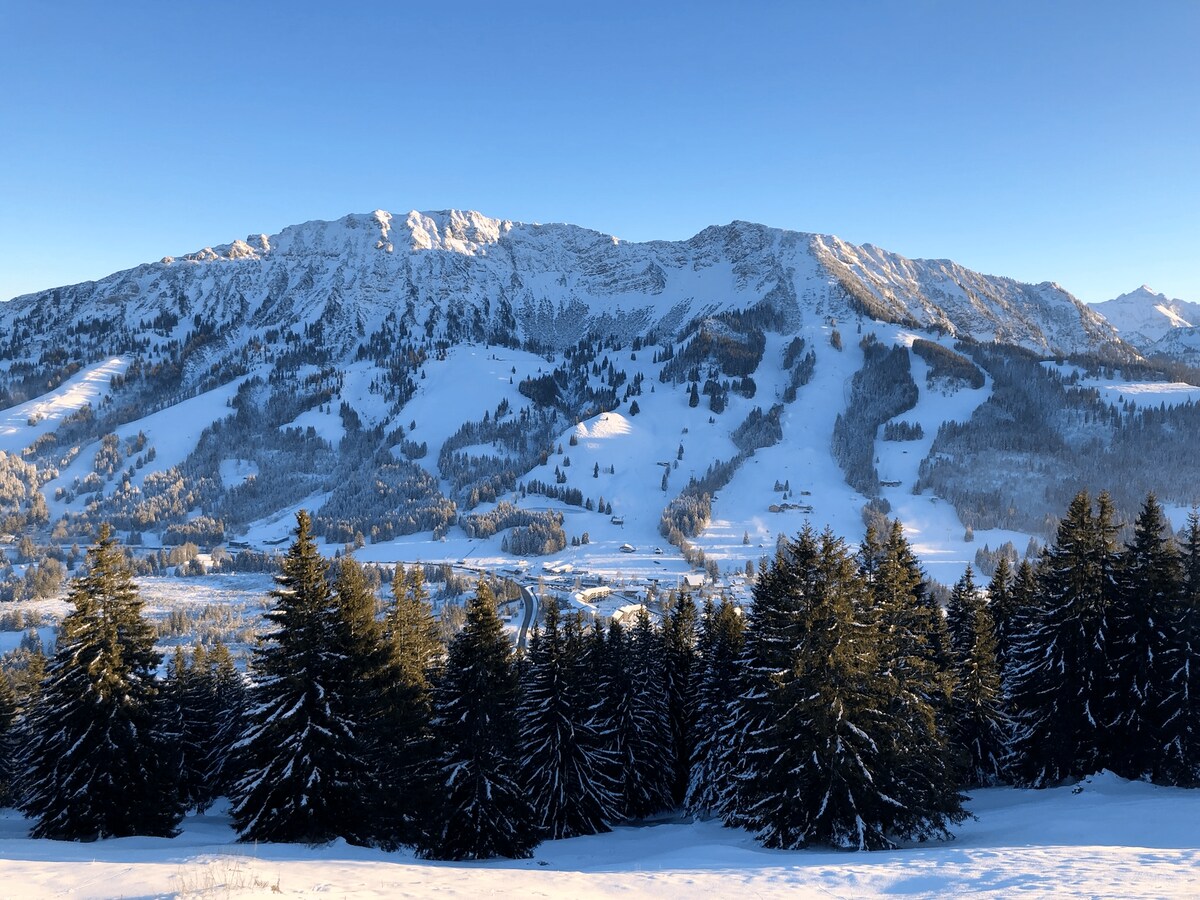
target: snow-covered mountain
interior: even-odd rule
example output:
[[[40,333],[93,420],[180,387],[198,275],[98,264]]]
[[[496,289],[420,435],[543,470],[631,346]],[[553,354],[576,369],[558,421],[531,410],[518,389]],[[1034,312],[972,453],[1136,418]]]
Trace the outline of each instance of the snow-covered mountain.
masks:
[[[1194,330],[1200,327],[1200,304],[1169,298],[1164,294],[1153,291],[1149,286],[1143,285],[1137,289],[1104,302],[1093,304],[1092,308],[1103,316],[1117,331],[1124,340],[1145,354],[1161,354],[1190,361],[1200,347],[1200,335]]]
[[[384,211],[292,226],[273,236],[259,235],[119,272],[104,279],[23,296],[0,308],[0,330],[13,331],[28,319],[36,325],[24,337],[35,345],[60,346],[63,332],[104,322],[109,352],[121,352],[121,340],[135,340],[141,325],[165,314],[206,321],[227,340],[241,342],[251,336],[322,322],[326,334],[350,348],[360,336],[371,334],[391,311],[431,335],[454,339],[504,334],[551,349],[568,346],[586,334],[670,333],[695,317],[765,303],[792,325],[860,314],[987,341],[995,339],[1047,352],[1097,352],[1121,348],[1114,331],[1093,310],[1053,283],[1034,285],[976,273],[948,261],[911,260],[869,245],[855,246],[830,236],[798,233],[742,222],[708,228],[686,241],[633,243],[573,225],[529,225],[454,210],[396,216]]]
[[[295,509],[306,507],[330,547],[361,540],[365,558],[502,561],[533,554],[559,566],[673,577],[705,565],[744,572],[807,520],[851,538],[882,515],[900,518],[934,574],[953,581],[982,544],[1026,547],[1030,535],[1046,535],[1076,489],[1114,489],[1121,510],[1131,510],[1151,487],[1180,511],[1196,499],[1197,389],[1157,374],[1100,314],[1054,284],[1029,285],[968,270],[949,261],[911,260],[875,247],[741,222],[706,229],[687,241],[632,243],[572,225],[528,225],[457,211],[399,215],[377,212],[292,227],[0,303],[0,532],[32,529],[46,540],[85,542],[101,520],[145,544],[232,541],[265,550],[286,538]]]

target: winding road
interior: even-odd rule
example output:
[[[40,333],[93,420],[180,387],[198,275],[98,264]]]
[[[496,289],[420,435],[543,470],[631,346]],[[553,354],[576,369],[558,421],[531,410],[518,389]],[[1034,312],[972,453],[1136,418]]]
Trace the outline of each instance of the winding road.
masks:
[[[531,589],[523,585],[518,585],[521,593],[524,612],[518,638],[517,645],[518,650],[522,651],[526,649],[527,636],[536,618],[538,607],[538,599]]]

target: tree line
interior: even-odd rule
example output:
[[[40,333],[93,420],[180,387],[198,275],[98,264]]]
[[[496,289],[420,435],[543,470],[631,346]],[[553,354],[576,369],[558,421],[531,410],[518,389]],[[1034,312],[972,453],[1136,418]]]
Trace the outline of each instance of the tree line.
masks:
[[[87,572],[74,579],[56,653],[32,696],[22,699],[0,678],[3,791],[33,822],[33,836],[81,840],[132,834],[172,835],[185,812],[230,797],[232,823],[241,840],[322,843],[336,838],[443,859],[529,856],[540,840],[590,834],[679,810],[747,829],[767,847],[889,848],[906,841],[943,838],[966,816],[963,790],[985,785],[1052,786],[1107,768],[1126,777],[1193,786],[1200,775],[1200,515],[1193,514],[1178,545],[1153,495],[1147,499],[1127,545],[1118,548],[1111,501],[1078,495],[1049,548],[1014,571],[1003,556],[987,590],[978,589],[969,568],[941,609],[898,522],[868,533],[857,550],[827,530],[784,539],[756,582],[752,607],[679,597],[656,624],[644,608],[632,622],[591,623],[546,604],[544,621],[519,656],[503,628],[491,589],[481,580],[460,630],[444,643],[425,591],[422,567],[396,571],[390,602],[381,608],[372,584],[352,557],[324,560],[303,512],[277,582],[266,625],[243,677],[222,648],[172,658],[165,677],[124,556],[108,528],[89,552]]]

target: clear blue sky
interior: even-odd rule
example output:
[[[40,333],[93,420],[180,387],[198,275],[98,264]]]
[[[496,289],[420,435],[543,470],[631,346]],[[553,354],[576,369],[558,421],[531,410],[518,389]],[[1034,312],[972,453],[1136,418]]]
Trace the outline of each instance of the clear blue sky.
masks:
[[[742,219],[873,243],[912,257],[948,257],[985,272],[1034,281],[1055,280],[1090,302],[1147,284],[1170,295],[1200,302],[1200,2],[1001,2],[561,3],[28,3],[0,0],[0,297],[101,276],[119,269],[298,222],[372,210],[466,208],[521,221],[570,221],[633,240],[687,237],[707,225]]]

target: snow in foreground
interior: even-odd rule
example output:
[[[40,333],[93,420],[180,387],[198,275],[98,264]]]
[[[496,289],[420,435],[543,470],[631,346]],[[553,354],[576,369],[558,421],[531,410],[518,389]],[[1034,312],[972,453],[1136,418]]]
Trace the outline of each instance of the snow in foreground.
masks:
[[[0,875],[6,896],[103,898],[120,897],[299,897],[303,896],[408,897],[550,896],[555,897],[813,897],[1013,895],[1084,897],[1194,897],[1200,894],[1200,793],[1127,782],[1105,773],[1079,786],[1038,792],[995,789],[976,792],[969,807],[979,818],[958,828],[958,841],[891,852],[863,853],[767,851],[743,833],[711,823],[657,825],[543,844],[531,860],[429,864],[404,853],[389,854],[337,844],[325,847],[236,844],[224,816],[190,817],[175,840],[136,838],[81,844],[28,840],[26,822],[12,813],[0,819]]]

